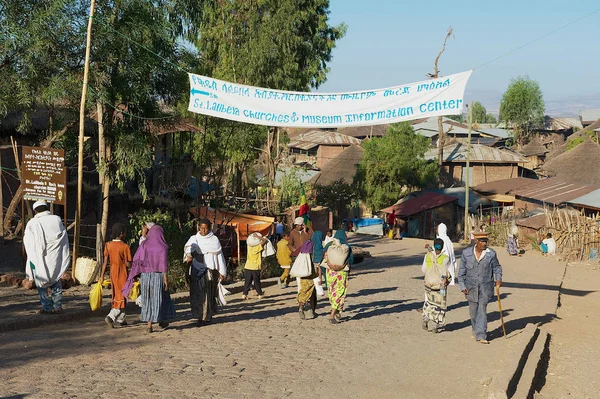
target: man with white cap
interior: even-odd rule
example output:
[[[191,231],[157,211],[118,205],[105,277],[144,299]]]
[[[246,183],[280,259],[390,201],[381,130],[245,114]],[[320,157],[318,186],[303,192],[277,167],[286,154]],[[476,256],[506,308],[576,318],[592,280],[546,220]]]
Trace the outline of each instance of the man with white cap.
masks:
[[[294,225],[289,237],[289,247],[291,250],[293,252],[304,244],[304,242],[312,238],[312,232],[308,230],[305,226],[303,217],[297,217],[294,221]]]
[[[502,268],[498,260],[496,253],[493,249],[487,247],[488,241],[488,236],[486,232],[479,232],[474,233],[475,245],[467,248],[463,250],[458,274],[458,283],[469,304],[469,309],[471,321],[472,335],[479,343],[488,344],[487,335],[487,305],[494,295],[494,286],[499,287],[502,285]]]
[[[67,232],[60,218],[50,213],[46,201],[40,200],[33,204],[35,215],[26,225],[23,241],[27,255],[26,272],[28,280],[34,280],[38,291],[42,307],[41,314],[59,313],[62,311],[62,290],[61,277],[66,271],[70,263],[70,253]]]

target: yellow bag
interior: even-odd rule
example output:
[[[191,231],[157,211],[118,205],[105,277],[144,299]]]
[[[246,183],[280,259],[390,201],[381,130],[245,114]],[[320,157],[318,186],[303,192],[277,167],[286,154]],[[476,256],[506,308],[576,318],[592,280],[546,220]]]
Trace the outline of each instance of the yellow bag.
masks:
[[[140,289],[140,283],[139,281],[135,281],[128,296],[128,299],[132,301],[135,301],[140,295],[141,290]]]
[[[388,238],[393,239],[394,235],[394,233],[393,229],[390,229],[388,233]]]
[[[89,297],[89,301],[90,305],[92,311],[96,311],[100,309],[102,304],[102,284],[98,283],[92,287],[90,291]]]

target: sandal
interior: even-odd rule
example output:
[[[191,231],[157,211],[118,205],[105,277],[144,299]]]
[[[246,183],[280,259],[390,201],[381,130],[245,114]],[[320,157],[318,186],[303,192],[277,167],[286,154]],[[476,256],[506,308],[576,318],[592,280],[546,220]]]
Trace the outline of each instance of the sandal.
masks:
[[[339,321],[334,317],[335,318],[330,318],[329,321],[331,324],[339,324]]]
[[[53,311],[47,311],[43,309],[41,310],[39,310],[35,313],[39,314],[44,315],[49,315],[53,314]]]
[[[148,327],[147,329],[146,327],[146,332],[148,333],[152,333],[153,331],[152,327]]]

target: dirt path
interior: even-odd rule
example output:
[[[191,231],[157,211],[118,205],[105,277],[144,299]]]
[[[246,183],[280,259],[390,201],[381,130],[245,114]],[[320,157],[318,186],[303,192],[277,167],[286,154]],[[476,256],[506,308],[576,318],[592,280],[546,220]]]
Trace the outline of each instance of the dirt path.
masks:
[[[343,323],[333,327],[327,321],[327,300],[320,299],[318,319],[299,321],[295,301],[295,287],[284,290],[269,286],[266,299],[242,302],[238,293],[211,325],[195,328],[187,303],[177,305],[178,319],[169,329],[148,335],[139,323],[120,329],[107,329],[100,318],[48,327],[1,334],[0,396],[45,397],[78,398],[85,397],[112,398],[118,396],[165,398],[186,397],[252,398],[309,397],[378,398],[403,397],[485,398],[487,385],[515,340],[502,338],[498,312],[494,302],[488,307],[492,345],[477,344],[471,338],[467,304],[456,285],[449,290],[450,309],[446,331],[436,336],[421,329],[422,279],[420,268],[425,240],[357,239],[352,242],[371,252],[374,258],[357,265],[353,270]],[[558,289],[564,268],[560,263],[534,255],[511,259],[499,250],[500,260],[504,267],[505,281],[502,298],[507,329],[511,337],[529,322],[544,324],[552,323]],[[442,370],[443,378],[434,384],[424,384],[423,376],[433,369]]]
[[[568,265],[561,293],[561,306],[558,310],[558,320],[547,327],[552,336],[550,347],[550,359],[546,383],[541,392],[543,398],[562,398],[566,397],[586,399],[600,398],[600,377],[598,373],[598,364],[600,364],[600,319],[599,315],[600,305],[600,267],[594,267],[582,265]]]

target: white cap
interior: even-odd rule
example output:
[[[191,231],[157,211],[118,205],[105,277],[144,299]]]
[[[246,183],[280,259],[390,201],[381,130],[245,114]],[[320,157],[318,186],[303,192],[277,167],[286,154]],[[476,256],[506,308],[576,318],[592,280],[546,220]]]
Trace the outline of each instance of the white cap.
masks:
[[[151,229],[154,225],[155,227],[155,223],[151,222],[148,222],[145,224],[146,228]]]
[[[34,210],[38,208],[38,207],[45,206],[47,207],[48,206],[46,202],[47,201],[42,200],[38,200],[33,204],[33,208]]]
[[[296,219],[295,217],[294,224],[297,225],[304,225],[304,218],[302,217],[297,217]]]

